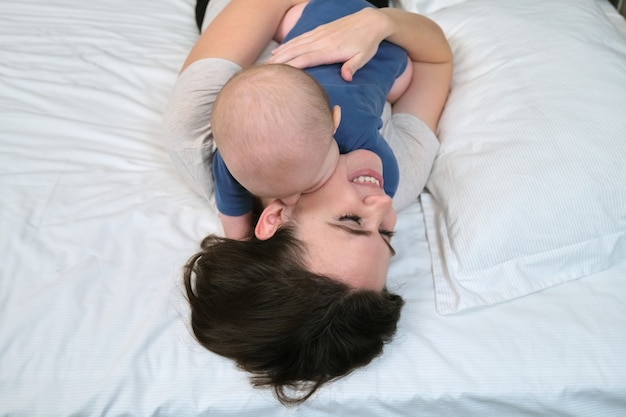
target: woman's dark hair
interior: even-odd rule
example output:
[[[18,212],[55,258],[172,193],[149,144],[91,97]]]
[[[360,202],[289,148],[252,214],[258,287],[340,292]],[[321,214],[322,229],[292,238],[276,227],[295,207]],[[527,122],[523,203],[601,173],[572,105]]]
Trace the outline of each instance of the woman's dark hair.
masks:
[[[272,387],[279,400],[286,405],[298,404],[306,400],[322,385],[367,364],[382,352],[383,346],[393,338],[404,301],[401,297],[386,290],[378,291],[353,289],[336,280],[310,272],[303,264],[304,249],[289,228],[282,228],[270,239],[263,241],[253,238],[247,241],[238,241],[211,235],[202,240],[201,250],[190,258],[184,269],[184,281],[191,310],[191,325],[196,338],[208,350],[235,361],[239,367],[253,374],[251,380],[255,387]]]

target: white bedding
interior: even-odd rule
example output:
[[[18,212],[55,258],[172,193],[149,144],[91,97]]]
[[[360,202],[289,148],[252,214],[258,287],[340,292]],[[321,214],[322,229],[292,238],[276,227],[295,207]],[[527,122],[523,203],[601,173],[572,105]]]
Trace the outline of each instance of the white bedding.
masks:
[[[400,214],[389,286],[406,299],[397,337],[372,364],[325,388],[301,406],[286,409],[267,391],[254,389],[232,363],[199,347],[187,328],[188,311],[180,283],[181,267],[207,233],[220,231],[215,211],[176,175],[159,139],[161,113],[182,61],[197,36],[191,0],[92,0],[7,0],[0,3],[0,333],[0,416],[130,415],[135,416],[482,416],[626,416],[626,260],[600,273],[496,305],[444,316],[436,312],[432,270],[421,205],[417,202]],[[624,30],[626,24],[612,13],[611,21]]]
[[[522,8],[518,3],[495,0],[470,0],[432,14],[446,31],[456,59],[451,93],[439,126],[440,149],[427,185],[429,193],[422,198],[433,267],[437,308],[440,313],[447,314],[497,304],[607,269],[626,257],[626,151],[624,106],[626,102],[626,43],[622,34],[614,29],[595,2],[587,0],[526,0]],[[492,33],[502,34],[496,43]]]

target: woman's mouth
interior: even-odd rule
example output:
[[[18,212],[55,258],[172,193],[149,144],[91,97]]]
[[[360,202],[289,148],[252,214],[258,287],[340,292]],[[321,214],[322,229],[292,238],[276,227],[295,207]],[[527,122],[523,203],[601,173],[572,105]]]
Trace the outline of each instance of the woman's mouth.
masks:
[[[360,176],[352,180],[353,183],[372,183],[380,187],[380,181],[377,179],[373,177],[369,176]]]
[[[381,174],[371,169],[362,169],[352,174],[349,178],[352,183],[367,185],[372,185],[378,188],[383,188],[384,181]]]

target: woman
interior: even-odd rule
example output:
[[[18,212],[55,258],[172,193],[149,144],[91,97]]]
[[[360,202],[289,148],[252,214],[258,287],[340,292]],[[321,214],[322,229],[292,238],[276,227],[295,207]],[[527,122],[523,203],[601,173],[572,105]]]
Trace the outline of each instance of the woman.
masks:
[[[254,374],[253,381],[256,385],[273,387],[280,400],[287,404],[303,401],[323,384],[370,362],[393,336],[402,304],[401,298],[385,290],[385,279],[393,252],[390,241],[396,218],[391,199],[374,182],[354,181],[363,176],[381,177],[382,167],[379,157],[369,151],[355,151],[342,156],[332,177],[318,190],[301,196],[295,206],[288,206],[279,201],[264,201],[253,239],[246,241],[236,241],[210,236],[203,241],[201,251],[192,257],[186,265],[184,277],[192,312],[192,327],[197,338],[208,349],[234,360],[244,369]],[[393,9],[371,9],[340,19],[293,40],[277,49],[271,60],[301,67],[343,61],[342,74],[347,81],[373,54],[381,40],[386,39],[405,48],[414,62],[414,76],[406,93],[395,102],[393,112],[410,130],[432,135],[446,99],[450,83],[452,63],[450,50],[440,29],[427,18]],[[211,151],[210,126],[199,127],[197,146],[188,149],[179,144],[191,133],[185,120],[197,125],[198,120],[208,121],[214,95],[234,72],[253,63],[272,38],[284,13],[304,0],[232,0],[207,27],[187,57],[178,82],[194,85],[183,92],[175,90],[166,117],[168,148],[182,175],[203,194],[211,197],[203,178]],[[199,94],[206,104],[190,106],[190,94]],[[413,199],[423,187],[425,177],[418,186],[412,185]],[[168,115],[174,114],[178,123],[167,123]],[[300,393],[290,393],[292,387]]]
[[[390,199],[381,188],[349,180],[364,169],[381,172],[380,159],[370,151],[355,151],[341,156],[336,172],[318,192],[304,194],[295,206],[287,206],[279,200],[268,203],[259,220],[257,236],[248,241],[235,240],[210,236],[203,241],[202,250],[191,258],[185,268],[184,279],[192,311],[191,323],[196,339],[209,350],[234,360],[243,369],[253,374],[252,382],[257,386],[272,386],[282,404],[295,404],[305,400],[322,385],[368,363],[382,352],[383,346],[393,338],[403,302],[401,297],[386,290],[385,279],[393,252],[385,229],[393,229],[396,218]]]

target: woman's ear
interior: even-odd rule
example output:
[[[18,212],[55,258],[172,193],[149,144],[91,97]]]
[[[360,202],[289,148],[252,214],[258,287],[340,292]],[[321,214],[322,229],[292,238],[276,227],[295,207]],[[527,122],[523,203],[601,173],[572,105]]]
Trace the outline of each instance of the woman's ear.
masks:
[[[267,240],[273,236],[284,221],[283,215],[285,210],[288,207],[280,200],[274,200],[266,205],[266,206],[261,213],[254,230],[256,238],[260,240]]]

